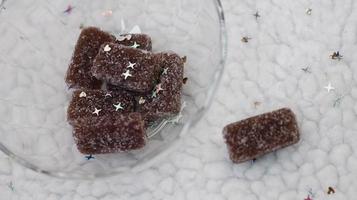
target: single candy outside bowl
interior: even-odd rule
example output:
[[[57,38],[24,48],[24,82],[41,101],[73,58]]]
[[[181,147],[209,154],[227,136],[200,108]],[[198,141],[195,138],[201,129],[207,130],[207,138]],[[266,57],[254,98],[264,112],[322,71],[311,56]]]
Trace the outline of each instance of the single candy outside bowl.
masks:
[[[173,148],[188,131],[203,115],[209,106],[223,72],[226,52],[226,37],[223,13],[219,0],[79,0],[68,5],[68,1],[54,0],[2,0],[1,4],[0,17],[0,64],[1,68],[0,79],[0,149],[23,166],[42,173],[61,178],[92,178],[116,175],[141,170],[153,163],[166,152]],[[138,32],[138,25],[142,32],[151,36],[153,41],[153,52],[159,52],[172,50],[183,56],[187,56],[187,62],[185,66],[185,76],[189,79],[184,86],[182,99],[184,107],[179,115],[172,119],[164,120],[151,127],[147,134],[149,138],[147,146],[143,149],[133,152],[103,155],[84,155],[79,153],[73,141],[71,126],[67,123],[66,110],[72,94],[65,85],[64,78],[75,44],[82,27],[96,26],[117,36],[131,31]]]

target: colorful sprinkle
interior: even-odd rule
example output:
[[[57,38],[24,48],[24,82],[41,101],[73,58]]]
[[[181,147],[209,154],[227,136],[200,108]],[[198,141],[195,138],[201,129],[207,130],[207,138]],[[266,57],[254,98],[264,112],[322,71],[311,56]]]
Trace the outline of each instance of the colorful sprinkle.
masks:
[[[244,36],[246,37],[242,37],[241,42],[246,43],[248,43],[251,38]]]
[[[67,14],[71,14],[74,8],[73,6],[69,5],[68,5],[66,9],[66,10],[63,11],[63,13]]]
[[[307,67],[300,69],[306,73],[311,73],[310,67]]]
[[[335,192],[334,188],[330,187],[328,187],[328,189],[327,194],[330,195],[335,193]]]
[[[257,21],[259,17],[261,17],[258,11],[254,14],[253,15],[256,19]]]
[[[307,15],[311,15],[312,13],[312,9],[311,8],[307,8],[305,12]]]
[[[336,60],[341,60],[343,57],[338,50],[337,52],[333,52],[332,56],[331,54],[330,57],[331,59]]]
[[[84,157],[88,160],[94,159],[96,158],[92,156],[92,154],[89,155]]]

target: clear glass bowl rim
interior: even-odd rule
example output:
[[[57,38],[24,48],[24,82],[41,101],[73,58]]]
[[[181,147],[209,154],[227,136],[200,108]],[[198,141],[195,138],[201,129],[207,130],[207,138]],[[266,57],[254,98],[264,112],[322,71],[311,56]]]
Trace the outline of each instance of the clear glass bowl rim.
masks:
[[[221,80],[224,70],[226,61],[227,53],[227,36],[225,19],[224,12],[221,0],[212,0],[216,7],[216,12],[219,18],[220,38],[220,48],[221,56],[218,68],[216,71],[216,74],[210,88],[208,92],[207,100],[202,107],[198,110],[196,115],[189,120],[183,127],[181,131],[180,136],[182,136],[186,134],[190,127],[194,126],[203,116],[207,110],[208,110],[212,103],[214,95],[215,94]],[[16,162],[22,166],[33,171],[46,175],[53,177],[65,179],[86,179],[101,178],[118,175],[123,172],[111,172],[98,174],[94,174],[90,176],[86,177],[79,176],[73,176],[71,173],[65,172],[54,171],[43,169],[35,164],[30,162],[22,157],[16,154],[9,149],[0,141],[0,149],[3,153]],[[4,7],[4,4],[9,0],[1,0],[0,4],[0,8]],[[153,160],[163,154],[165,152],[162,152],[154,156]],[[144,166],[149,166],[152,164],[147,164]],[[153,161],[149,163],[154,163]]]

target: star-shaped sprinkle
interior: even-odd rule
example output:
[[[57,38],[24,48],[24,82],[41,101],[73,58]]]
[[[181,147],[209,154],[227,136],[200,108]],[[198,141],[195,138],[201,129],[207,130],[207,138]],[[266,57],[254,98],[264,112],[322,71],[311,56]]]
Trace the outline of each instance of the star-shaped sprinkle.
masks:
[[[261,17],[258,11],[254,14],[253,15],[256,19],[257,21],[259,17]]]
[[[168,68],[164,68],[162,74],[162,75],[166,75],[168,72]]]
[[[161,83],[155,86],[157,87],[155,88],[156,90],[157,95],[159,92],[165,90],[162,88],[162,84]]]
[[[16,190],[14,188],[14,186],[12,180],[8,185],[9,189],[12,191]]]
[[[123,75],[125,80],[129,77],[132,77],[131,73],[130,75],[130,70],[128,70],[124,73],[122,73],[122,77]]]
[[[83,98],[87,96],[85,92],[82,91],[79,96],[81,98]]]
[[[334,90],[336,89],[331,85],[333,84],[329,83],[328,85],[324,87],[327,91],[329,93]]]
[[[108,44],[104,47],[104,51],[107,52],[111,51],[111,48]]]
[[[128,66],[125,68],[129,68],[134,69],[134,67],[136,64],[137,63],[133,63],[129,62]]]
[[[113,104],[114,108],[115,106],[116,111],[120,110],[124,110],[124,107],[122,107],[121,103],[117,103],[119,104]]]
[[[311,67],[307,67],[300,69],[306,73],[311,73],[310,68]]]
[[[251,38],[245,36],[241,38],[241,41],[244,43],[248,43]]]
[[[262,103],[258,101],[255,101],[254,104],[254,108],[257,109]]]
[[[92,114],[97,114],[95,115],[99,116],[99,112],[103,111],[100,109],[95,108],[95,109]]]
[[[306,200],[314,200],[310,198],[310,195],[308,195],[307,198],[303,199]]]
[[[91,155],[93,154],[91,154],[84,157],[88,160],[90,160],[96,158]]]
[[[141,105],[144,104],[146,101],[143,97],[140,97],[139,101],[137,102]]]
[[[335,192],[334,188],[330,187],[328,187],[328,189],[327,194],[330,195],[335,193]]]
[[[112,16],[113,12],[112,10],[105,10],[107,11],[103,11],[102,14],[104,17],[108,17]]]
[[[66,14],[71,14],[72,10],[73,12],[74,7],[70,5],[66,6],[68,7],[62,12]]]
[[[135,42],[134,43],[131,47],[133,48],[137,48],[141,46]]]
[[[312,13],[312,9],[311,8],[307,8],[305,12],[307,15],[311,15]]]
[[[331,54],[330,57],[331,59],[336,60],[341,60],[343,57],[338,50],[337,52],[333,52],[332,56]]]
[[[108,93],[105,94],[105,97],[112,97],[112,94],[108,92]]]
[[[333,104],[333,107],[336,107],[340,105],[342,100],[344,96],[340,95],[341,96],[338,96],[335,100]]]

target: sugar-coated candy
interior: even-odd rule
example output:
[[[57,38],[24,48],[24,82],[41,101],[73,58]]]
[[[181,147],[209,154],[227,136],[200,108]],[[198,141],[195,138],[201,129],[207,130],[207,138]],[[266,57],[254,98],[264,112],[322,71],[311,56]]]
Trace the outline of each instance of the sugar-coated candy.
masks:
[[[268,153],[296,143],[298,142],[300,137],[297,122],[294,114],[289,108],[284,108],[279,110],[249,118],[238,122],[227,125],[223,130],[224,138],[228,148],[230,159],[235,163],[240,163],[246,161],[251,160]]]
[[[154,121],[160,118],[165,118],[170,117],[176,115],[180,112],[181,106],[181,99],[183,83],[183,76],[185,59],[181,57],[174,53],[160,53],[156,55],[157,62],[160,63],[160,67],[162,70],[160,78],[158,83],[155,87],[151,94],[144,96],[137,96],[138,110],[143,114],[145,121],[150,122]]]
[[[78,39],[72,58],[71,62],[67,71],[66,77],[66,81],[67,85],[71,88],[101,89],[102,82],[96,79],[91,75],[90,70],[93,60],[98,53],[100,46],[105,42],[115,41],[115,37],[97,28],[93,27],[89,27],[83,29]]]
[[[96,118],[89,118],[79,125],[74,126],[73,134],[75,142],[79,151],[84,154],[99,154],[123,152],[139,149],[145,146],[147,141],[147,137],[145,132],[144,123],[140,113],[131,113],[127,114],[107,115],[100,116]]]
[[[84,120],[95,118],[106,115],[116,115],[124,113],[129,113],[134,111],[135,107],[135,101],[133,96],[127,92],[123,91],[115,91],[93,90],[78,90],[74,92],[72,98],[67,111],[67,119],[70,124],[74,125],[83,123]]]
[[[93,64],[93,61],[96,56],[97,55],[101,45],[106,42],[115,42],[119,44],[130,46],[135,45],[138,49],[151,50],[152,46],[151,38],[144,34],[127,34],[121,35],[116,39],[114,36],[95,27],[88,27],[83,29],[78,39],[72,58],[71,62],[67,71],[66,78],[66,82],[69,88],[100,89],[102,85],[102,81],[98,80],[91,75],[90,69]]]
[[[125,46],[114,43],[104,43],[101,47],[99,52],[94,61],[91,71],[92,73],[97,79],[105,81],[108,83],[130,91],[143,93],[150,92],[154,87],[160,73],[160,69],[158,65],[155,61],[155,54],[150,52]]]

